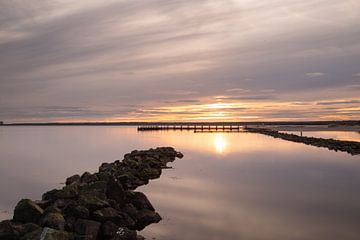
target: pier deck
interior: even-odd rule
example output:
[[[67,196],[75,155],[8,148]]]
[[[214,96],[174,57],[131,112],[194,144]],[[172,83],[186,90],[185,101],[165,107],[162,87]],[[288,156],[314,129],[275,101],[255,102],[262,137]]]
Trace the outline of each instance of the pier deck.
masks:
[[[148,125],[138,126],[137,130],[140,131],[164,131],[169,130],[190,131],[194,131],[195,133],[204,132],[238,132],[243,131],[243,126],[237,125],[213,125],[209,124],[203,125],[205,124],[200,124],[198,125]]]

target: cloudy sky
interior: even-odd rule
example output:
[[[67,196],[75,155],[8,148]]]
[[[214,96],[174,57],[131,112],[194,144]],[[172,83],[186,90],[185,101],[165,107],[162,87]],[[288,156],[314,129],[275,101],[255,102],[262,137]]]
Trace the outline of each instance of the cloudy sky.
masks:
[[[79,121],[185,120],[190,121],[215,120],[319,120],[360,119],[360,0],[354,0],[195,0],[88,0],[84,1],[66,0],[0,0],[0,120],[12,122]]]

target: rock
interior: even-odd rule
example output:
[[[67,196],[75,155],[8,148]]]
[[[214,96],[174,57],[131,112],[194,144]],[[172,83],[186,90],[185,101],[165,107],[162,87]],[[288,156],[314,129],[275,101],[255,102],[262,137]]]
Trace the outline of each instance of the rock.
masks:
[[[77,236],[77,239],[96,240],[99,233],[100,228],[101,224],[98,222],[89,220],[79,219],[78,219],[75,224],[75,233],[78,235],[80,235],[80,237]]]
[[[113,178],[109,180],[107,184],[107,190],[106,194],[108,198],[114,200],[120,205],[124,205],[125,197],[124,189],[123,188],[120,182],[118,182],[115,178],[114,180]]]
[[[52,202],[56,200],[57,198],[56,196],[57,192],[61,191],[57,189],[52,189],[54,190],[51,190],[47,192],[42,195],[42,200],[45,201]]]
[[[161,173],[161,168],[155,168],[147,167],[149,168],[144,168],[140,173],[140,177],[142,180],[155,179],[160,177]]]
[[[96,196],[101,199],[106,199],[107,183],[108,182],[102,181],[94,181],[96,182],[92,182],[83,186],[80,192],[80,194],[90,194]]]
[[[135,229],[140,231],[144,229],[147,226],[153,223],[157,223],[161,221],[161,216],[157,213],[156,212],[145,209],[138,211],[135,227]]]
[[[66,222],[62,214],[57,212],[52,212],[48,213],[41,218],[39,222],[42,227],[47,227],[52,228],[58,230],[64,230]]]
[[[17,239],[25,234],[29,232],[34,231],[40,228],[38,225],[31,223],[23,224],[15,222],[13,222],[9,220],[5,220],[5,221],[0,222],[0,239],[8,240]]]
[[[51,201],[45,200],[38,200],[34,201],[37,205],[43,209],[44,209],[51,205]]]
[[[80,205],[81,205],[92,211],[110,206],[110,204],[108,202],[90,194],[82,194],[81,196],[80,194],[79,201]]]
[[[137,235],[136,231],[132,230],[129,229],[124,227],[120,227],[115,224],[111,222],[107,222],[103,224],[101,228],[101,234],[102,238],[100,239],[125,240],[137,240]]]
[[[140,192],[133,192],[133,194],[131,200],[132,204],[138,209],[145,209],[153,211],[155,211],[154,207],[152,205],[144,193]]]
[[[77,175],[70,176],[72,177],[67,178],[65,184],[68,185],[69,185],[76,182],[80,182],[81,178],[80,176],[76,174]]]
[[[64,207],[63,212],[65,215],[66,216],[73,216],[77,218],[88,219],[90,214],[89,210],[85,207],[81,205],[79,205],[76,201],[75,203],[71,203]]]
[[[65,231],[61,231],[45,227],[47,228],[44,228],[41,234],[40,240],[70,240],[72,239],[72,235],[69,233]]]
[[[120,212],[110,207],[109,208],[105,208],[100,210],[95,211],[93,214],[94,219],[100,222],[105,222],[110,221],[120,226],[125,227],[129,227],[134,226],[135,223],[134,220],[125,213]]]
[[[37,223],[39,220],[44,211],[36,203],[29,199],[22,199],[17,205],[15,208],[14,213],[13,220],[18,222],[31,223]]]
[[[84,183],[88,183],[98,181],[98,177],[95,175],[88,172],[85,172],[81,177],[81,182]]]
[[[55,198],[58,199],[72,199],[77,198],[77,197],[79,194],[79,185],[75,183],[70,184],[72,185],[68,185],[64,187],[63,188],[63,189],[55,193]]]

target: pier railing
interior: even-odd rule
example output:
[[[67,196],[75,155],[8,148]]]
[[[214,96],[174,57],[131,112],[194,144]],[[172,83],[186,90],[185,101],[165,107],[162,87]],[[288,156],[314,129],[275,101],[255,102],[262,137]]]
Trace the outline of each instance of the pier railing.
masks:
[[[137,130],[140,131],[164,131],[168,130],[189,131],[194,131],[195,133],[200,132],[238,132],[242,131],[244,127],[240,125],[218,125],[204,124],[200,124],[198,125],[146,125],[138,126]]]

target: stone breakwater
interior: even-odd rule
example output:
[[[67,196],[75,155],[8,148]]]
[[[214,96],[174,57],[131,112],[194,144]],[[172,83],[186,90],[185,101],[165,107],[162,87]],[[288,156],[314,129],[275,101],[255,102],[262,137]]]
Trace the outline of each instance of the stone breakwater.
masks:
[[[54,189],[43,194],[42,200],[34,201],[27,199],[22,199],[15,208],[13,219],[2,221],[0,225],[0,240],[123,240],[136,240],[143,239],[136,230],[140,231],[150,224],[159,222],[161,218],[145,195],[140,192],[134,191],[137,187],[147,184],[149,180],[159,178],[164,168],[168,168],[166,164],[184,156],[169,146],[141,151],[136,150],[124,155],[122,162],[118,160],[112,163],[104,163],[99,167],[99,171],[93,174],[86,172],[81,175],[75,175],[66,179],[66,185],[61,189]]]
[[[300,136],[293,134],[283,133],[276,131],[271,130],[262,128],[245,128],[245,130],[249,132],[258,133],[274,137],[275,138],[279,138],[290,141],[302,143],[313,146],[327,148],[330,150],[346,152],[352,155],[356,155],[360,154],[360,142],[352,141],[346,141],[331,139],[327,139],[310,137]]]

